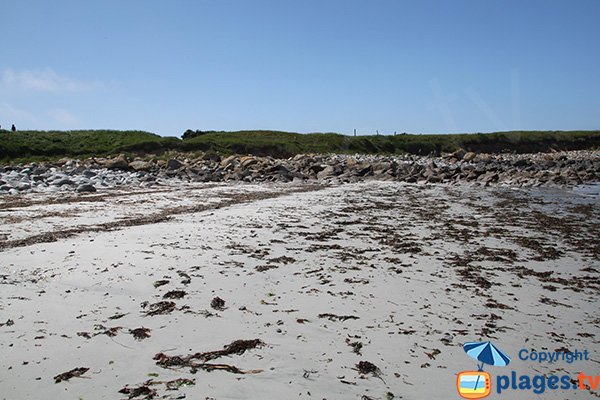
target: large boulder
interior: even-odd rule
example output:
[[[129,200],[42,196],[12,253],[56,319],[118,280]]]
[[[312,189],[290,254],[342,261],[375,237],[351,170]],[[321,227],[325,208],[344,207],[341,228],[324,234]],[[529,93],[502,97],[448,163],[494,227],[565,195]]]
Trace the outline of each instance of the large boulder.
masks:
[[[245,169],[253,165],[258,163],[258,161],[255,157],[249,156],[245,157],[242,157],[240,160],[240,165],[242,169]]]
[[[467,162],[469,162],[475,159],[476,155],[477,157],[476,153],[472,152],[468,152],[466,153],[465,153],[462,159],[462,161]]]
[[[48,170],[48,168],[44,166],[40,167],[32,168],[31,175],[41,175],[45,174]]]
[[[234,164],[237,159],[238,158],[234,155],[233,155],[223,159],[220,163],[221,167],[226,168],[229,166]]]
[[[473,162],[490,162],[492,159],[491,155],[486,153],[479,153],[473,160]]]
[[[478,177],[477,180],[487,185],[488,184],[493,182],[497,182],[499,177],[497,173],[493,171],[488,171]]]
[[[20,191],[23,191],[31,189],[31,184],[26,182],[14,182],[12,186],[16,189]]]
[[[68,186],[75,185],[75,182],[67,178],[60,178],[62,179],[57,179],[52,182],[52,185],[59,187],[65,185],[70,185]]]
[[[462,160],[463,158],[467,153],[464,149],[460,148],[459,149],[452,153],[451,156],[452,157],[457,159],[458,160]]]
[[[128,161],[127,161],[123,155],[119,155],[119,156],[109,160],[105,161],[103,166],[108,169],[128,169],[129,165]]]
[[[317,174],[325,169],[328,166],[321,164],[316,163],[309,166],[311,167],[307,168],[313,173]]]
[[[337,165],[328,165],[321,171],[317,173],[317,177],[318,179],[322,179],[339,175],[342,173],[341,168]]]
[[[204,153],[202,157],[201,158],[202,160],[207,161],[220,162],[221,160],[220,156],[216,153],[211,151]]]
[[[93,177],[97,175],[97,173],[91,170],[87,169],[82,172],[82,175],[88,178],[89,178]]]
[[[368,163],[363,163],[365,164],[359,164],[357,165],[358,167],[356,171],[356,175],[359,176],[372,176],[375,169],[372,165]],[[382,170],[377,170],[378,172]]]
[[[176,159],[169,159],[166,164],[167,170],[177,170],[183,167],[184,165],[183,163]]]
[[[129,162],[129,167],[134,169],[136,171],[149,171],[152,167],[153,164],[147,161],[137,160],[130,163]]]
[[[93,185],[89,184],[82,184],[77,187],[76,191],[80,193],[85,192],[96,192],[96,188]]]

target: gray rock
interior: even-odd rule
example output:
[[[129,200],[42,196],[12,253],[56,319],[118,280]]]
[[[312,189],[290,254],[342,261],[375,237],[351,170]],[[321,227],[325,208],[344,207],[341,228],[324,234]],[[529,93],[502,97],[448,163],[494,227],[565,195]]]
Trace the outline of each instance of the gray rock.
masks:
[[[67,178],[62,178],[64,179],[59,179],[55,180],[52,184],[55,186],[70,185],[75,185],[75,182]]]
[[[233,165],[237,158],[235,155],[233,155],[224,159],[220,162],[220,166],[224,168],[226,168],[231,165]]]
[[[386,171],[392,168],[392,163],[385,161],[381,162],[377,162],[371,165],[374,172],[379,171]]]
[[[430,167],[426,167],[428,168],[423,172],[422,176],[428,179],[433,177],[437,177],[439,172],[436,170]]]
[[[462,160],[465,162],[469,162],[475,159],[476,155],[476,153],[472,152],[466,152],[462,158]]]
[[[479,181],[487,184],[493,182],[497,182],[498,180],[498,175],[496,172],[490,171],[479,176],[477,179]]]
[[[366,176],[370,176],[374,174],[374,167],[370,164],[366,164],[364,165],[359,165],[359,169],[357,170],[356,175],[361,177]],[[379,174],[380,173],[384,171],[381,169],[376,169],[375,172],[376,170]]]
[[[220,162],[221,160],[220,156],[218,154],[210,152],[208,152],[204,154],[201,159],[207,161]]]
[[[462,160],[465,155],[467,153],[464,149],[460,148],[451,154],[451,156],[459,160]]]
[[[339,171],[336,167],[332,165],[327,165],[324,169],[317,173],[317,177],[318,179],[322,179],[328,177],[339,175]]]
[[[312,164],[309,168],[309,170],[313,173],[317,174],[322,171],[326,168],[326,165],[318,164]]]
[[[179,169],[185,165],[177,159],[171,159],[167,161],[167,169],[170,170],[175,170]]]
[[[108,160],[104,163],[104,167],[108,169],[127,169],[129,165],[127,161],[124,157],[125,156],[118,156],[118,157]]]
[[[41,175],[45,174],[48,170],[48,168],[46,167],[36,167],[38,168],[34,168],[31,172],[32,175]]]
[[[129,167],[134,169],[136,171],[149,171],[152,167],[152,163],[145,161],[140,160],[136,160],[129,163]]]
[[[72,176],[74,176],[82,174],[86,169],[84,166],[76,166],[76,167],[69,171],[69,175]]]
[[[524,159],[520,159],[512,162],[512,166],[515,167],[522,167],[529,166],[530,164],[530,162],[528,160]]]
[[[20,191],[25,191],[31,189],[31,185],[29,183],[23,182],[17,182],[14,185],[13,184],[14,188]]]
[[[76,191],[80,193],[85,192],[96,192],[96,188],[93,185],[89,184],[82,184],[77,187]]]
[[[258,163],[258,161],[256,158],[248,156],[249,157],[244,157],[240,160],[241,164],[240,163],[241,168],[245,169],[249,167]]]

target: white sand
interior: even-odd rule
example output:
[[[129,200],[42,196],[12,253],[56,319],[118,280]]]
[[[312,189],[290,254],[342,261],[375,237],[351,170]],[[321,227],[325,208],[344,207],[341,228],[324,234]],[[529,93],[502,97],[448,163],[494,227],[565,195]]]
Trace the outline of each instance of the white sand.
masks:
[[[568,373],[576,376],[581,371],[599,374],[597,345],[600,334],[598,272],[580,270],[587,267],[600,270],[599,259],[568,240],[598,235],[598,206],[593,204],[591,214],[578,214],[562,202],[547,205],[509,200],[513,196],[528,198],[525,193],[506,190],[373,182],[335,187],[174,216],[173,220],[103,232],[85,232],[86,226],[193,204],[216,204],[228,193],[276,193],[290,186],[225,185],[179,189],[157,194],[130,194],[95,202],[29,206],[0,211],[3,233],[11,240],[77,226],[84,231],[73,237],[0,251],[0,324],[11,318],[15,324],[0,327],[0,399],[111,399],[128,397],[117,392],[125,386],[135,387],[149,380],[195,379],[195,384],[172,392],[156,384],[157,398],[218,399],[359,399],[364,395],[385,400],[387,391],[402,399],[456,399],[455,373],[477,367],[462,349],[463,342],[491,340],[514,359],[508,368],[488,367],[493,374],[514,370],[521,374]],[[263,372],[243,375],[220,371],[190,373],[189,368],[163,369],[153,361],[154,354],[182,355],[218,350],[236,339],[261,339],[266,346],[210,361]],[[521,348],[587,350],[595,361],[543,365],[517,360]],[[173,300],[179,308],[168,315],[144,316],[141,303],[161,301],[163,294],[176,288],[188,292],[183,299]],[[569,283],[547,283],[532,275],[517,276],[519,266],[538,272],[549,271],[572,282],[573,277],[592,276],[578,292]],[[515,242],[516,236],[529,236],[562,252],[558,259],[535,261],[536,252]],[[569,221],[581,221],[568,238],[558,227],[535,225],[535,210]],[[453,259],[464,260],[471,254],[474,271],[494,285],[486,289],[460,275]],[[482,248],[514,250],[518,260],[480,260]],[[588,391],[546,391],[544,399],[591,398]],[[91,368],[82,377],[55,384],[53,376],[77,367]],[[369,361],[381,369],[380,377],[359,374],[354,367],[360,361]],[[123,327],[114,337],[100,335],[87,339],[77,332],[100,332],[94,326]],[[151,328],[151,337],[137,342],[127,330],[142,327]],[[357,320],[333,321],[317,316],[324,313],[357,316]],[[531,391],[506,391],[510,399],[537,398]],[[209,304],[216,295],[226,301],[225,311],[214,311]],[[362,355],[354,354],[346,340],[363,342]],[[488,308],[491,299],[512,309]],[[182,285],[179,270],[191,277],[191,283]],[[167,278],[171,283],[155,289],[153,282]],[[254,267],[267,265],[278,267],[259,272]],[[127,315],[113,321],[107,318],[120,313]],[[65,214],[42,218],[47,212]],[[488,323],[488,337],[481,334]],[[203,309],[217,315],[206,317]],[[284,255],[292,260],[274,260]],[[491,312],[502,319],[491,320]]]

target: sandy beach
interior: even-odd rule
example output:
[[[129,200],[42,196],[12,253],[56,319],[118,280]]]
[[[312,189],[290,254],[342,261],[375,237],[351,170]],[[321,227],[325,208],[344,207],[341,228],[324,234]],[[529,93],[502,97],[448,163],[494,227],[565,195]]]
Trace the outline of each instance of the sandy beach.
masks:
[[[493,374],[568,374],[574,377],[582,371],[599,375],[600,211],[597,190],[548,189],[369,181],[345,185],[295,184],[192,183],[179,186],[73,194],[34,193],[0,200],[0,398],[5,399],[434,399],[457,399],[456,373],[476,369],[476,361],[464,354],[463,343],[491,340],[512,358],[510,367],[488,367]],[[587,399],[599,397],[600,390],[548,390],[541,396],[525,389],[493,394],[491,398]],[[590,361],[543,363],[518,359],[519,351],[589,351]]]

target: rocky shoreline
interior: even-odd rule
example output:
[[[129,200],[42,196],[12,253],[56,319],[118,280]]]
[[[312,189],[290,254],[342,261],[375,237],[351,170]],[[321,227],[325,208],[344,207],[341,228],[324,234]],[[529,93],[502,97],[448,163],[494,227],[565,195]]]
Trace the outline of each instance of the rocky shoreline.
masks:
[[[426,157],[410,155],[394,156],[350,155],[300,155],[287,159],[275,159],[271,157],[243,156],[222,157],[211,152],[194,158],[184,154],[174,155],[169,159],[129,159],[123,155],[112,158],[64,159],[54,162],[33,163],[0,167],[0,194],[16,195],[31,192],[94,192],[98,190],[122,187],[148,187],[186,182],[221,182],[234,181],[254,183],[269,182],[296,182],[353,183],[368,180],[440,183],[466,183],[480,185],[503,185],[520,187],[578,185],[598,182],[600,178],[600,150],[593,150],[524,154],[477,154],[461,150],[441,157]]]

